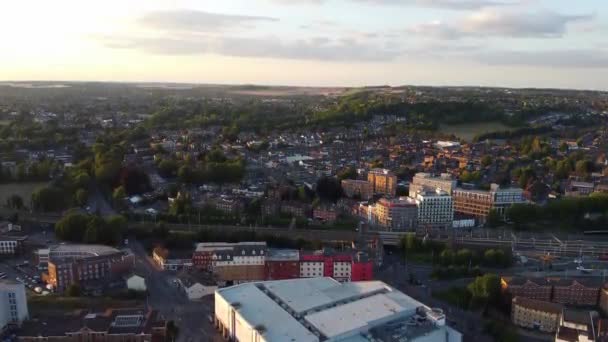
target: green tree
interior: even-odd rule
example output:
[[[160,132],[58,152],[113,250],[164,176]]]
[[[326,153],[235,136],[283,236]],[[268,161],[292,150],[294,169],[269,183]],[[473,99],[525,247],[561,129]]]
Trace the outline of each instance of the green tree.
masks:
[[[481,165],[484,167],[486,167],[492,164],[493,160],[492,156],[488,155],[486,155],[481,158]]]
[[[118,186],[120,187],[115,188],[112,195],[113,202],[115,206],[119,206],[122,202],[127,196],[127,194],[125,188],[122,186]]]
[[[32,201],[34,209],[45,212],[55,211],[59,211],[64,209],[69,205],[65,198],[71,198],[63,189],[56,187],[52,186],[48,186],[37,190],[32,193]]]
[[[467,286],[472,295],[474,299],[482,300],[487,303],[495,302],[498,298],[500,294],[501,285],[500,284],[500,277],[495,274],[487,273],[482,276],[476,277],[474,281]]]
[[[578,160],[575,165],[575,169],[576,173],[580,176],[586,177],[587,176],[592,172],[593,172],[594,167],[593,163],[589,160]]]
[[[68,213],[59,220],[55,225],[55,233],[58,238],[64,240],[75,242],[82,242],[84,237],[85,232],[89,223],[90,219],[88,215],[77,213]]]
[[[20,210],[24,208],[24,202],[21,196],[20,196],[16,194],[12,194],[7,200],[7,207],[11,208],[12,209]]]
[[[159,173],[164,177],[170,177],[174,176],[178,168],[178,167],[177,163],[173,160],[169,159],[163,159],[158,165]]]
[[[77,190],[75,194],[76,203],[80,206],[85,206],[88,200],[88,191],[85,189],[81,188]]]
[[[489,212],[486,223],[488,227],[490,227],[494,228],[499,226],[502,222],[502,218],[498,211],[494,209],[493,209]]]
[[[166,331],[166,341],[169,342],[174,342],[179,334],[179,329],[173,320],[171,320],[167,322]]]
[[[106,219],[104,234],[104,242],[107,244],[115,244],[119,243],[127,230],[128,226],[128,221],[124,216],[120,215],[114,215]]]
[[[71,284],[66,290],[66,295],[70,297],[77,297],[81,296],[81,287],[77,284]]]

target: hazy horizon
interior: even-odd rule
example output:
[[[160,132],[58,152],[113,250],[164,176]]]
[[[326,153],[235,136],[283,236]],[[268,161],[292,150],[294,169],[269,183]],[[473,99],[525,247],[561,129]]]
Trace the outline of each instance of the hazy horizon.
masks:
[[[178,0],[170,3],[160,0],[107,1],[100,3],[85,3],[67,0],[44,2],[26,0],[4,4],[0,16],[0,33],[4,46],[0,59],[0,78],[10,81],[84,81],[144,83],[249,84],[275,86],[339,87],[359,87],[379,85],[464,86],[608,90],[608,45],[605,38],[608,32],[608,3],[597,0],[578,2],[563,0],[251,0],[211,1]]]

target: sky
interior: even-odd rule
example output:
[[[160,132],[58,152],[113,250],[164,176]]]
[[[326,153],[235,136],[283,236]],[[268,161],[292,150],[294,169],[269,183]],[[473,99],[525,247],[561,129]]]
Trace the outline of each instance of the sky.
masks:
[[[7,0],[0,5],[0,80],[60,80],[290,85],[315,86],[417,85],[451,85],[572,88],[608,90],[608,1],[600,0],[117,0],[92,1],[71,0]]]

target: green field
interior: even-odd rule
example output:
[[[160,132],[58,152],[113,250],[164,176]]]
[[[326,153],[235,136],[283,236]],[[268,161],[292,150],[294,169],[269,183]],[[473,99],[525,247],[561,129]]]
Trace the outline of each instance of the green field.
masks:
[[[16,183],[0,184],[0,206],[4,206],[7,200],[11,195],[16,194],[22,197],[26,206],[29,206],[31,195],[35,190],[46,185],[46,182],[32,182],[30,183]]]
[[[6,126],[10,124],[12,122],[8,120],[0,120],[0,126]]]
[[[486,133],[501,131],[507,131],[513,129],[499,122],[488,122],[486,123],[458,124],[459,125],[440,125],[439,131],[443,133],[449,134],[453,134],[459,138],[468,141],[466,142],[471,142],[475,136]]]

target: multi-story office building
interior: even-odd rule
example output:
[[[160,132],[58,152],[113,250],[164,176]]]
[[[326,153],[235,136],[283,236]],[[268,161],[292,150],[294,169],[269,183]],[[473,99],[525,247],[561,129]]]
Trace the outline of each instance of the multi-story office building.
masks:
[[[415,200],[408,197],[403,197],[396,199],[381,198],[372,208],[371,213],[371,218],[372,224],[379,227],[380,229],[388,231],[404,231],[416,229],[418,221],[418,208]]]
[[[461,342],[462,335],[445,324],[446,319],[444,313],[439,309],[433,309],[379,281],[374,281],[344,284],[327,277],[273,281],[243,284],[215,290],[215,324],[226,339],[244,342],[282,342],[287,341],[310,342],[355,342],[432,341]]]
[[[451,175],[446,173],[442,174],[438,177],[435,177],[428,173],[417,173],[413,178],[410,183],[409,190],[409,197],[415,198],[418,192],[425,191],[435,191],[436,189],[440,189],[450,194],[456,187],[457,182],[453,179]]]
[[[122,276],[131,272],[134,264],[134,255],[127,250],[121,251],[107,246],[97,245],[75,245],[63,244],[39,251],[40,263],[48,262],[48,270],[44,277],[47,282],[55,287],[60,293],[73,284],[79,284],[85,291],[89,290],[99,292],[106,287],[123,284]]]
[[[397,179],[396,175],[389,170],[385,169],[371,169],[368,174],[368,181],[372,187],[372,192],[375,194],[382,194],[390,197],[394,197],[396,193],[397,183]]]
[[[447,192],[438,188],[434,191],[422,190],[417,193],[415,197],[415,201],[417,206],[418,216],[418,226],[422,227],[437,228],[451,228],[454,217],[454,212],[453,203],[451,195]]]
[[[25,287],[23,283],[7,280],[0,280],[0,334],[8,328],[20,326],[29,316],[27,304],[27,299],[25,291]]]
[[[105,342],[164,342],[166,338],[166,323],[156,310],[134,309],[109,309],[102,312],[89,312],[85,310],[78,310],[70,315],[60,315],[40,317],[36,320],[27,321],[18,332],[17,340],[21,342],[43,342],[47,341],[68,342],[78,341]]]
[[[502,189],[496,184],[492,184],[490,191],[480,190],[471,190],[458,188],[453,190],[453,199],[455,212],[470,215],[476,217],[479,221],[484,222],[491,211],[494,210],[504,218],[506,210],[514,204],[525,203],[523,195],[523,190],[518,188],[508,188]]]
[[[520,297],[516,297],[512,299],[511,319],[514,324],[521,327],[533,329],[537,329],[544,332],[548,332],[552,333],[556,331],[559,325],[562,312],[563,306],[559,304]]]
[[[369,181],[361,180],[356,180],[346,179],[341,181],[342,190],[345,196],[351,198],[358,198],[362,200],[368,200],[372,198],[373,193],[373,189],[372,185]]]

